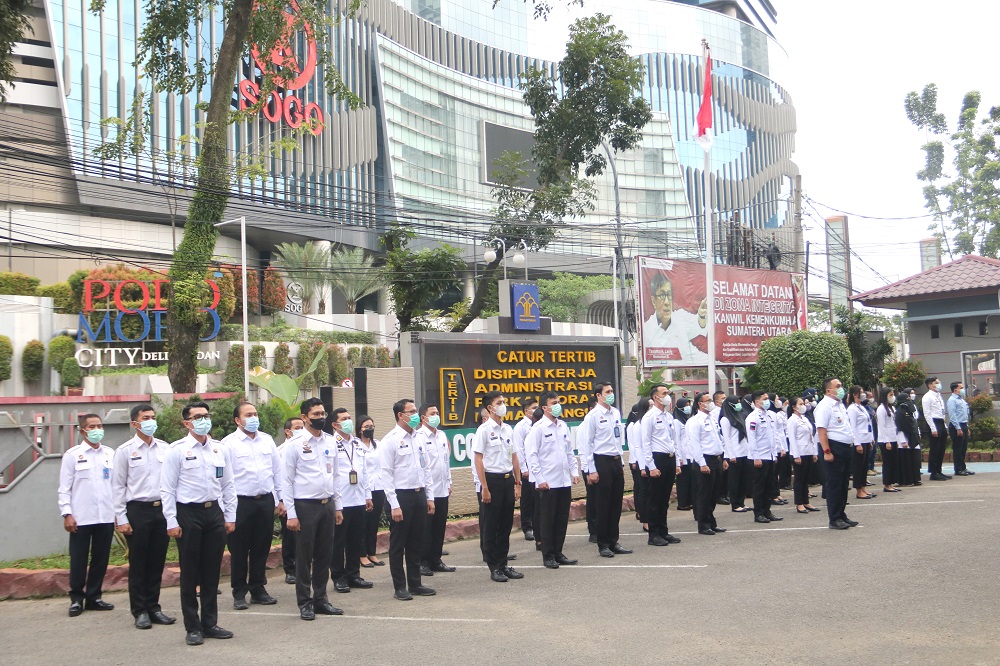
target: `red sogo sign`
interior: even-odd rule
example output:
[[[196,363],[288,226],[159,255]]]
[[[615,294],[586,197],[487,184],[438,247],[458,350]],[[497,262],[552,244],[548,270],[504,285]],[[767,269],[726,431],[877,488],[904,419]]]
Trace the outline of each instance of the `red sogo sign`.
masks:
[[[284,16],[286,28],[280,40],[268,54],[262,54],[256,44],[251,47],[251,56],[262,73],[272,68],[277,72],[283,67],[294,72],[290,78],[275,77],[275,82],[279,89],[269,93],[261,111],[265,118],[273,124],[283,120],[285,124],[294,129],[301,127],[304,122],[312,124],[311,133],[318,136],[323,130],[324,115],[321,108],[314,102],[305,103],[293,92],[306,86],[314,75],[317,63],[317,45],[311,24],[304,24],[306,51],[304,63],[294,52],[292,44],[296,20],[295,14],[285,11]],[[238,83],[239,109],[244,111],[260,101],[260,84],[246,77]],[[298,11],[298,4],[293,0],[289,3],[293,10]]]

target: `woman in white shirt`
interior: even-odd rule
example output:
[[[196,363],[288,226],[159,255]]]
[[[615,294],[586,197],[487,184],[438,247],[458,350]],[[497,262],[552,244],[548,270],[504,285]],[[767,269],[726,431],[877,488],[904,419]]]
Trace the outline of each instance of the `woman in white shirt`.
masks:
[[[364,474],[371,484],[372,498],[372,510],[365,513],[363,530],[365,555],[360,558],[361,566],[367,568],[378,566],[384,566],[385,563],[379,560],[376,554],[377,548],[377,535],[384,509],[386,499],[380,477],[381,471],[377,449],[378,444],[374,437],[374,422],[371,417],[364,415],[359,418],[358,437],[364,448]]]
[[[698,466],[694,464],[686,434],[686,423],[692,412],[691,399],[684,397],[678,398],[673,414],[674,418],[672,422],[673,432],[676,449],[677,463],[683,470],[676,480],[677,509],[683,511],[692,510],[697,492],[697,475],[700,471]]]
[[[729,463],[727,482],[731,508],[731,512],[744,513],[750,511],[745,505],[745,500],[750,491],[752,479],[753,467],[752,463],[748,463],[748,446],[745,423],[746,412],[743,406],[743,401],[737,396],[727,396],[720,411],[719,422],[723,438],[724,454]]]
[[[629,450],[629,465],[633,480],[633,500],[636,519],[642,524],[644,532],[648,532],[647,503],[647,492],[648,474],[644,464],[645,458],[643,451],[640,433],[640,421],[652,404],[652,400],[648,398],[642,398],[631,409],[627,419],[626,432],[626,440]]]
[[[821,511],[809,504],[809,473],[812,466],[816,461],[816,426],[806,417],[807,405],[802,397],[794,397],[789,402],[785,432],[789,446],[789,457],[794,461],[794,499],[798,513],[803,514]]]
[[[897,440],[899,436],[895,422],[895,392],[888,388],[883,388],[880,393],[876,415],[876,420],[878,436],[878,447],[882,462],[883,492],[901,492],[901,490],[895,487],[897,470],[898,448]]]
[[[852,455],[851,464],[853,483],[857,499],[870,499],[875,497],[875,493],[868,493],[866,489],[867,483],[867,465],[874,439],[872,418],[866,407],[860,403],[866,399],[866,394],[861,386],[855,385],[850,388],[846,403],[847,407],[848,424],[853,432],[855,450]]]

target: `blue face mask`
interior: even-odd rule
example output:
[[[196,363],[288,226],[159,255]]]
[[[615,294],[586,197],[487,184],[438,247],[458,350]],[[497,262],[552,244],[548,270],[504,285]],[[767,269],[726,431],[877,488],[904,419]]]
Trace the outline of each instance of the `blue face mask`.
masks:
[[[839,400],[843,400],[844,397],[846,393],[844,388],[842,387],[841,387],[837,389],[837,393],[836,393],[838,401]]]
[[[762,405],[762,409],[766,410],[770,409],[771,405],[771,401],[769,400],[764,400]]]
[[[203,436],[208,434],[212,427],[211,419],[207,416],[192,420],[192,430],[196,435]]]
[[[436,429],[440,424],[440,415],[433,415],[428,417],[428,423],[429,427]]]
[[[686,415],[689,415],[691,412],[691,408],[690,406],[686,406],[682,408],[682,412]]]
[[[350,435],[354,434],[354,425],[352,419],[347,419],[339,424],[341,429],[345,434]]]
[[[613,406],[615,401],[615,397],[614,394],[610,394],[606,396],[605,395],[606,402],[608,406]]]
[[[258,416],[247,417],[244,428],[247,432],[254,433],[259,429],[260,422]]]
[[[156,432],[157,428],[157,422],[154,418],[154,420],[148,420],[140,422],[140,431],[145,435],[150,437]]]
[[[959,396],[963,398],[966,396],[966,390],[965,388],[961,388],[960,390],[959,388]]]

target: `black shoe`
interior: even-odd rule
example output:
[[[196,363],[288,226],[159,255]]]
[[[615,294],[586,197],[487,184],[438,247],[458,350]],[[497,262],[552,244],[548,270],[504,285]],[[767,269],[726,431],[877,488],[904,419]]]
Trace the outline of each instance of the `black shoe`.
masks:
[[[670,542],[658,536],[654,536],[649,538],[647,542],[648,545],[657,546],[669,546]]]
[[[806,509],[811,512],[818,512],[822,510],[820,509],[815,507],[807,506]]]
[[[599,556],[607,558],[613,558],[614,554],[609,548],[605,547],[599,549]]]
[[[854,527],[860,524],[856,521],[850,520],[845,518],[841,520],[850,527]]]
[[[543,560],[543,564],[546,568],[553,569],[558,569],[559,565],[554,558],[547,558]]]
[[[759,516],[755,516],[754,521],[757,523],[771,523],[770,519],[763,515],[757,515]]]
[[[593,543],[594,544],[598,543],[598,540],[596,535],[591,534],[589,537],[589,543]]]
[[[233,632],[220,627],[217,625],[203,630],[202,634],[205,638],[222,639],[229,639],[235,637]]]
[[[679,506],[675,507],[681,511],[689,511],[693,509],[694,508],[690,505]]]
[[[508,581],[508,577],[502,572],[504,571],[497,569],[499,570],[491,570],[491,580],[495,582],[502,583]]]
[[[935,481],[941,481],[948,480],[952,478],[941,473],[932,473],[929,477],[930,480]]]
[[[516,580],[524,578],[524,574],[515,570],[510,567],[506,567],[503,571],[504,575],[509,579],[514,579]]]
[[[517,555],[515,554],[508,554],[507,558],[507,561],[513,561],[517,559]],[[443,552],[442,554],[443,556],[447,554]]]
[[[780,517],[779,517],[772,513],[769,513],[765,515],[769,520],[773,522],[776,521],[780,521],[784,519]]]
[[[434,571],[430,568],[426,566],[421,565],[420,570],[421,576],[434,576]]]
[[[540,542],[536,542],[535,547],[536,551],[542,551],[543,549],[542,545]]]
[[[966,475],[974,475],[977,473],[975,472],[967,469],[962,471],[966,472]]]
[[[722,505],[730,505],[731,503],[731,499],[727,496],[725,496],[720,498],[717,502],[717,504]]]
[[[623,555],[632,554],[634,550],[627,549],[620,545],[620,543],[614,543],[610,548],[611,552],[615,554]]]
[[[149,614],[145,612],[141,612],[135,619],[135,627],[138,629],[150,629],[152,625]]]
[[[307,603],[300,608],[300,619],[309,621],[315,620],[315,616],[316,617],[312,603]]]
[[[666,541],[671,544],[676,544],[681,542],[681,539],[672,535],[668,533],[663,536]]]
[[[442,550],[441,553],[442,556],[446,556],[450,555],[450,551],[446,550]]]
[[[712,530],[716,533],[722,533],[726,532],[726,528],[718,527],[713,527]]]
[[[371,582],[364,579],[359,576],[348,578],[348,583],[349,587],[353,588],[364,589],[370,589],[374,587],[374,583]]]
[[[192,631],[187,633],[186,638],[186,645],[193,646],[202,645],[204,641],[203,633],[199,631]]]
[[[456,567],[448,565],[442,562],[440,562],[435,565],[431,568],[435,572],[456,572]]]
[[[284,583],[292,585],[296,584],[296,579],[295,575],[291,574],[286,574],[284,579]]]
[[[791,486],[789,485],[785,485],[787,486],[782,486],[779,488],[783,491],[791,491],[793,490]]]
[[[277,604],[277,599],[271,596],[264,590],[260,590],[257,594],[251,593],[251,603],[259,605],[273,605]]]
[[[235,597],[233,601],[233,606],[234,610],[246,610],[250,607],[244,595],[239,597]]]
[[[778,505],[780,506],[789,504],[788,503],[788,501],[784,499],[778,498],[780,499],[772,500],[772,505]]]
[[[421,596],[432,596],[436,595],[436,590],[425,586],[419,585],[421,586],[417,586],[409,588],[410,593],[414,595]]]
[[[394,598],[398,600],[405,601],[412,600],[412,596],[408,590],[400,588],[395,590],[394,594]]]
[[[86,602],[84,605],[85,610],[94,611],[109,611],[114,610],[114,605],[104,601],[101,598],[92,602]]]
[[[339,579],[334,582],[334,590],[339,593],[350,593],[350,586],[346,579]]]
[[[710,535],[714,536],[716,534],[715,533],[712,529],[708,528],[703,528],[705,529],[700,529],[699,528],[698,533],[702,535]]]
[[[971,473],[966,470],[963,470],[955,472],[954,476],[969,476],[973,473]]]
[[[532,541],[535,539],[533,530],[532,529],[528,529],[528,530],[524,532],[524,539],[527,541]]]
[[[837,520],[830,523],[829,526],[830,529],[841,530],[847,530],[850,526],[842,520]]]
[[[69,617],[76,617],[82,614],[84,609],[81,601],[75,601],[70,604],[69,610]]]
[[[154,611],[149,614],[151,622],[158,625],[171,625],[176,622],[176,618],[166,615],[161,611]]]
[[[314,612],[318,615],[325,615],[338,616],[343,615],[343,610],[333,606],[328,602],[323,602],[319,604],[314,604]]]
[[[571,559],[567,557],[564,554],[560,553],[553,556],[557,564],[564,565],[576,565],[579,561],[575,559]]]

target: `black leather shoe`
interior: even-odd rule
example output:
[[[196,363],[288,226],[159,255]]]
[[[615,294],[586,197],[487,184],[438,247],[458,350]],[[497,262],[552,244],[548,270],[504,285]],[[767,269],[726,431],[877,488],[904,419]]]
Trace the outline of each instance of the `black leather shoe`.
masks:
[[[104,601],[101,598],[92,602],[86,602],[84,605],[84,609],[92,611],[109,611],[114,610],[114,605]]]
[[[229,639],[235,637],[233,632],[220,627],[217,625],[207,629],[203,629],[202,633],[205,638],[222,639]]]
[[[507,576],[500,570],[491,570],[491,580],[500,583],[507,582],[508,580]]]
[[[589,543],[594,543],[594,544],[598,543],[598,541],[596,535],[591,534],[589,537]]]
[[[333,606],[328,602],[324,602],[319,604],[314,604],[314,612],[318,615],[324,615],[339,616],[344,614],[343,610]]]
[[[517,555],[515,554],[508,554],[507,559],[507,561],[513,561],[517,559]],[[442,555],[446,555],[448,553],[442,553]]]
[[[442,550],[441,553],[442,557],[444,556],[448,556],[450,555],[450,551],[446,550]]]
[[[934,473],[929,476],[929,480],[936,481],[943,481],[948,480],[952,478],[940,473]]]
[[[770,523],[771,521],[767,517],[762,515],[757,515],[759,516],[755,516],[754,521],[757,523]]]
[[[954,476],[969,476],[972,474],[966,470],[963,470],[955,472]]]
[[[536,542],[536,543],[535,547],[536,551],[542,551],[543,549],[542,545],[540,542]]]
[[[784,519],[780,517],[779,517],[772,513],[769,513],[765,515],[771,522],[780,521]]]
[[[312,603],[307,603],[300,608],[300,619],[310,621],[315,619],[315,614]]]
[[[842,519],[844,523],[848,525],[850,527],[854,527],[860,524],[856,521],[851,520],[844,518],[846,519]]]
[[[648,545],[657,546],[669,546],[670,542],[658,536],[654,536],[649,538],[647,542]]]
[[[340,579],[334,582],[334,590],[339,593],[350,593],[350,586],[346,579]]]
[[[712,530],[716,533],[722,533],[726,532],[726,528],[718,527],[713,527]]]
[[[847,530],[850,526],[842,520],[837,520],[829,524],[829,529],[840,530]]]
[[[976,473],[976,472],[966,469],[967,470],[962,470],[966,472],[966,475],[970,475],[968,476],[975,475]]]
[[[84,609],[82,602],[76,601],[72,602],[69,608],[69,617],[76,617],[82,614]]]
[[[681,539],[672,535],[668,533],[663,537],[668,543],[673,544],[681,543]]]
[[[524,574],[510,567],[506,567],[503,571],[504,575],[509,579],[514,579],[516,580],[524,578]]]
[[[168,616],[161,611],[154,611],[149,614],[151,622],[158,625],[173,625],[176,621],[175,617]]]
[[[448,573],[456,571],[456,567],[448,565],[442,562],[437,563],[432,569],[435,572],[444,572]]]
[[[436,591],[432,588],[427,587],[422,585],[409,588],[410,593],[414,595],[421,596],[432,596],[436,595]]]
[[[718,500],[717,504],[722,505],[730,505],[731,501],[729,497],[727,496],[723,496]]]
[[[614,543],[610,548],[611,552],[615,554],[622,555],[632,554],[633,550],[625,548],[618,543]]]
[[[251,603],[259,605],[273,605],[277,604],[277,599],[269,595],[264,589],[255,594],[251,594]]]
[[[578,564],[578,560],[569,558],[563,554],[559,553],[553,557],[557,564],[562,565],[567,565],[569,566]]]
[[[524,532],[524,539],[527,541],[533,541],[535,538],[533,530],[530,529]]]
[[[370,589],[374,587],[375,584],[360,577],[353,577],[348,580],[348,584],[350,588],[366,589]]]
[[[434,576],[434,571],[430,568],[426,566],[421,565],[420,570],[421,576]]]
[[[412,595],[405,589],[396,589],[394,593],[394,598],[398,600],[404,601],[408,601],[413,599]]]
[[[296,584],[296,579],[295,575],[291,574],[286,574],[284,578],[284,583],[292,585]]]
[[[199,631],[192,631],[187,633],[186,638],[186,645],[193,646],[202,645],[204,641],[203,633]]]
[[[715,533],[712,529],[708,528],[704,528],[706,529],[700,529],[699,528],[698,533],[702,535],[710,535],[714,536],[716,534]]]
[[[554,558],[547,558],[543,560],[543,564],[546,568],[553,569],[558,569],[559,565]]]
[[[234,610],[245,610],[249,608],[249,605],[244,595],[240,597],[235,597],[233,601],[233,606]]]
[[[609,548],[605,547],[599,549],[599,556],[607,558],[613,558],[614,554]]]
[[[152,625],[149,614],[145,612],[141,612],[135,619],[135,627],[138,629],[150,629]]]
[[[822,510],[820,509],[815,507],[807,506],[806,509],[810,512],[819,512]]]

